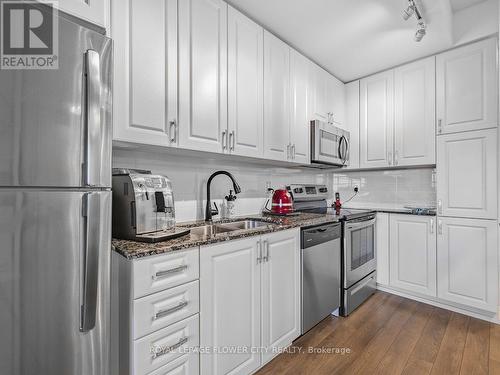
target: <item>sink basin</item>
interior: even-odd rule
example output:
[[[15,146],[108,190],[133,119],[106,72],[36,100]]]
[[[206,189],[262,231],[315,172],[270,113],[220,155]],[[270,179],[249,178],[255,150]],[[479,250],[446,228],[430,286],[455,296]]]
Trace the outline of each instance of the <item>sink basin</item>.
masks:
[[[240,230],[247,230],[256,229],[269,226],[273,224],[272,223],[255,220],[244,220],[242,221],[232,222],[220,224],[216,224],[217,227],[227,229],[231,231]]]
[[[197,236],[208,237],[216,236],[216,235],[229,232],[233,230],[221,227],[217,225],[206,225],[204,226],[203,226],[191,228],[190,233]]]
[[[194,236],[211,237],[216,236],[225,233],[234,231],[245,230],[250,230],[254,229],[263,228],[272,225],[272,223],[265,222],[256,220],[243,220],[241,221],[232,222],[226,223],[222,223],[207,225],[191,228],[191,234],[196,235]]]

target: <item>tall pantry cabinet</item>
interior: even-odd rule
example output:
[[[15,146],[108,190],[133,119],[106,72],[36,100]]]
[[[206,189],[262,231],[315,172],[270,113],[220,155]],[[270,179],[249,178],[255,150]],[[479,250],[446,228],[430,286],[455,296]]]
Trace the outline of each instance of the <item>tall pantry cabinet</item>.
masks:
[[[437,240],[438,297],[444,300],[495,313],[498,308],[498,209],[497,205],[498,189],[497,175],[498,167],[498,102],[497,87],[498,77],[496,56],[497,52],[497,39],[489,39],[440,54],[436,58],[436,101],[438,125],[437,150],[437,203],[438,207]]]

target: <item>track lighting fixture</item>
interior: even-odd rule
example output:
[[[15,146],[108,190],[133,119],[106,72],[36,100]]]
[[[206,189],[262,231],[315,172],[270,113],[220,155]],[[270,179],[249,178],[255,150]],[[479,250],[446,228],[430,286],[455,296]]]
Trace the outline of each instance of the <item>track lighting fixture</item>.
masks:
[[[414,7],[410,5],[407,9],[403,10],[403,14],[402,15],[404,20],[407,21],[414,13]]]
[[[426,26],[422,19],[418,22],[417,29],[415,35],[415,41],[419,43],[426,34]]]
[[[426,25],[414,1],[415,0],[408,0],[408,8],[404,9],[402,15],[404,20],[407,21],[414,14],[418,22],[417,25],[417,29],[415,35],[415,41],[419,43],[426,34]]]

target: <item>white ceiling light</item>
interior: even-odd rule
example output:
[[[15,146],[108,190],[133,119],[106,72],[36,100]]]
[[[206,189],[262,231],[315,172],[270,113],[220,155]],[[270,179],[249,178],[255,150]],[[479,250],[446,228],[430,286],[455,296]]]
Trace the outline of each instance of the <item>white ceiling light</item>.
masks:
[[[426,34],[426,26],[425,22],[422,17],[420,12],[415,4],[414,0],[408,0],[408,8],[404,9],[402,15],[404,20],[407,21],[413,14],[418,21],[417,25],[417,29],[415,35],[415,41],[419,43]]]

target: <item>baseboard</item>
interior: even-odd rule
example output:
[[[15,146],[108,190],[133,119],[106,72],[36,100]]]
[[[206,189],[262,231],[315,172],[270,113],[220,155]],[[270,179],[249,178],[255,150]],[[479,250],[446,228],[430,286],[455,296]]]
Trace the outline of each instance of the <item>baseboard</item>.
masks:
[[[458,313],[489,322],[500,325],[500,320],[498,315],[494,315],[490,316],[481,314],[481,313],[472,311],[448,304],[437,301],[408,293],[383,285],[377,284],[377,290],[389,293],[430,305]]]

